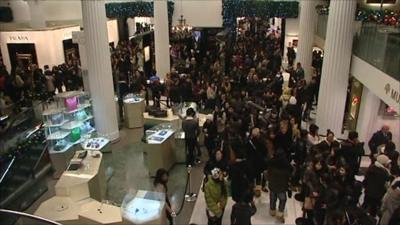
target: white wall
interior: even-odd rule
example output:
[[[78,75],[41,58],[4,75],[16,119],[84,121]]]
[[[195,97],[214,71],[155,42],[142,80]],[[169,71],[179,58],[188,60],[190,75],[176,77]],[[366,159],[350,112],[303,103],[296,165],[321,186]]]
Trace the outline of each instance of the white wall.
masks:
[[[76,20],[82,18],[81,1],[79,0],[44,0],[39,2],[42,4],[43,10],[45,13],[45,21],[62,20]],[[14,22],[23,22],[30,21],[30,17],[31,17],[30,13],[29,6],[26,0],[0,0],[0,6],[8,6],[12,8],[14,18]]]
[[[181,14],[183,14],[187,24],[193,27],[222,27],[222,0],[181,0],[175,1],[174,8],[174,14],[172,20],[173,25],[177,25]]]
[[[374,132],[380,129],[384,124],[389,126],[393,136],[393,141],[396,145],[398,150],[400,147],[400,118],[391,117],[379,115],[379,109],[381,101],[371,90],[366,87],[364,87],[361,100],[361,104],[359,114],[357,125],[357,130],[359,134],[359,140],[366,142],[365,149],[369,153],[369,149],[367,143],[372,136]]]
[[[109,20],[107,21],[108,37],[108,41],[110,42],[114,42],[115,47],[117,45],[119,40],[119,36],[117,20]]]
[[[286,56],[287,52],[287,48],[289,44],[289,42],[293,42],[294,38],[298,40],[299,26],[299,18],[288,18],[287,20],[286,18],[285,36],[285,41],[284,56],[284,60],[287,61],[287,57]]]
[[[356,56],[353,55],[352,60],[351,69],[350,73],[356,78],[373,93],[381,99],[387,104],[392,107],[398,112],[400,112],[400,104],[396,100],[391,97],[391,90],[387,93],[385,89],[385,85],[389,84],[391,88],[396,91],[400,94],[400,82],[389,76],[380,70],[364,61]]]
[[[79,31],[80,27],[78,26],[55,30],[43,31],[32,31],[10,32],[0,32],[0,44],[3,57],[4,63],[9,71],[11,70],[11,66],[10,59],[7,46],[8,43],[31,43],[35,44],[36,53],[39,67],[42,67],[47,64],[51,66],[60,64],[64,62],[63,40],[70,39],[72,36],[72,31]],[[14,37],[23,37],[22,40],[16,40],[11,38]]]

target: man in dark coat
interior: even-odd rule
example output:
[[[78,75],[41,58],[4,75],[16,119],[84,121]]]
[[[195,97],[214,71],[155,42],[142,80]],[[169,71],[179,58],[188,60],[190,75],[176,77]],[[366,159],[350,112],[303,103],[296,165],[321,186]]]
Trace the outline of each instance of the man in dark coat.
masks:
[[[364,200],[363,207],[368,210],[371,216],[376,216],[379,208],[381,204],[382,197],[383,197],[386,191],[386,186],[391,178],[389,170],[390,164],[390,160],[387,156],[382,154],[378,156],[375,162],[367,170],[363,184],[365,188],[365,195]]]
[[[374,155],[378,153],[378,146],[385,144],[391,139],[392,134],[391,134],[389,126],[385,125],[384,124],[380,130],[374,133],[370,140],[369,139],[368,145],[370,149],[371,153],[370,157],[373,162],[374,160]]]
[[[359,169],[362,155],[364,154],[363,144],[358,141],[358,133],[354,131],[350,131],[352,132],[349,132],[348,139],[343,141],[341,144],[341,147],[338,153],[338,155],[344,158],[350,169],[350,173],[352,176],[358,174]]]

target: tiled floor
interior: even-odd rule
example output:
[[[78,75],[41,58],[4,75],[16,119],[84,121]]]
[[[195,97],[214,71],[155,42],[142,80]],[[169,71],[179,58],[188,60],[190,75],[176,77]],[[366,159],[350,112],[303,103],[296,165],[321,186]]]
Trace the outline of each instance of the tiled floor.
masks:
[[[152,186],[153,179],[148,176],[148,172],[143,160],[143,149],[145,144],[141,142],[143,131],[142,129],[136,130],[122,129],[120,133],[120,141],[112,145],[112,153],[105,153],[103,157],[106,170],[106,174],[111,175],[107,183],[107,188],[106,199],[119,205],[122,203],[124,197],[129,191],[140,190],[152,190]],[[186,177],[187,171],[185,165],[177,164],[170,170],[169,191],[173,208],[177,211],[180,207],[185,193]],[[50,198],[55,195],[54,187],[57,181],[53,179],[49,175],[48,182],[49,190],[26,211],[33,214],[40,204],[42,202]],[[175,219],[177,224],[188,224],[195,203],[185,203],[182,211]],[[192,180],[193,191],[197,192],[199,189],[203,171],[202,164],[192,169],[192,177],[197,178]]]

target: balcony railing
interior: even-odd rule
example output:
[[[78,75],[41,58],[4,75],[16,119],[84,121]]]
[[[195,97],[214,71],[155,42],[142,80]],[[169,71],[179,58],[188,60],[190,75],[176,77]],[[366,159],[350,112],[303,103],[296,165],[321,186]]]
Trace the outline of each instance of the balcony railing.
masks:
[[[400,28],[392,26],[380,25],[373,23],[366,23],[356,22],[354,28],[354,33],[355,33],[353,45],[353,54],[387,74],[395,79],[400,81]],[[317,24],[316,35],[325,40],[326,36],[328,15],[319,15]]]
[[[356,32],[354,39],[353,48],[353,54],[379,69],[395,79],[400,81],[400,28],[398,27],[389,26],[366,23],[361,26],[360,30]]]

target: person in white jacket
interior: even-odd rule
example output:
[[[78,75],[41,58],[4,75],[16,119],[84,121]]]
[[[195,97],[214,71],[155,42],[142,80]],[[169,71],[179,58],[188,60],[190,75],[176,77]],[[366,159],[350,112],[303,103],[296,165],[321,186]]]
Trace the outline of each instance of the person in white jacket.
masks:
[[[388,225],[392,217],[395,212],[400,206],[400,177],[398,177],[392,182],[390,187],[388,188],[386,193],[383,198],[382,201],[381,211],[382,215],[379,225]]]

